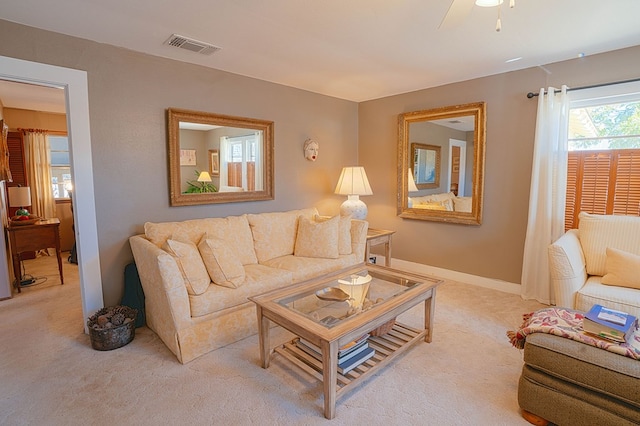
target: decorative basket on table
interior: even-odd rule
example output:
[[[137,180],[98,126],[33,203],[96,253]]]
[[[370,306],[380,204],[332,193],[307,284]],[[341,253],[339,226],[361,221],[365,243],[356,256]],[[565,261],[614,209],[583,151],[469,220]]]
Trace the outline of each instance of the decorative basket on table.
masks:
[[[34,215],[30,215],[28,216],[13,216],[10,221],[10,226],[22,226],[35,224],[35,223],[40,221],[42,219],[41,218]],[[22,217],[28,217],[28,219],[18,219]]]
[[[115,306],[102,308],[89,318],[87,322],[92,348],[101,351],[109,351],[124,346],[132,341],[135,336],[135,321],[137,314],[137,310],[126,306]]]
[[[396,319],[394,318],[376,328],[368,333],[372,336],[381,336],[390,332],[395,324]]]

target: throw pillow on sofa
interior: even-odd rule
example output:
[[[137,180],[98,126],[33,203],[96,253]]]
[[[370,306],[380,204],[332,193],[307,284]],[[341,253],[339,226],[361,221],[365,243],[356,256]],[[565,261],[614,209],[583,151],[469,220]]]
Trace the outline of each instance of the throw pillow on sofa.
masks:
[[[205,292],[211,283],[211,280],[202,259],[198,248],[192,242],[184,242],[173,239],[168,239],[165,243],[162,248],[174,257],[185,281],[187,292],[192,295],[199,295]]]
[[[603,284],[640,289],[640,274],[637,272],[640,271],[640,256],[620,250],[610,248],[606,248],[606,269],[607,273],[603,276],[602,281]]]
[[[351,222],[352,216],[348,215],[346,216],[339,216],[340,218],[339,222],[338,249],[340,255],[347,255],[352,253],[351,238]],[[324,222],[332,219],[331,217],[327,217],[323,216],[315,215],[314,220],[317,222]]]
[[[199,243],[198,247],[206,268],[211,279],[215,284],[226,287],[233,288],[237,288],[242,285],[245,279],[245,270],[235,251],[223,240],[215,238],[210,238],[207,233]]]
[[[326,258],[335,259],[339,257],[339,252],[338,245],[340,216],[335,216],[328,220],[323,222],[316,222],[304,216],[299,216],[298,228],[294,252],[295,256],[318,258]]]

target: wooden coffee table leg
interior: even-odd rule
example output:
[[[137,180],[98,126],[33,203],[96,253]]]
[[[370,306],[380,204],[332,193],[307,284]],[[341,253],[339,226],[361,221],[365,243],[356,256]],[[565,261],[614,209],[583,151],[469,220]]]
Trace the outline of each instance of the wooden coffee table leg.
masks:
[[[424,316],[426,333],[425,336],[425,342],[429,343],[432,341],[433,325],[434,321],[435,305],[435,295],[436,289],[434,288],[430,297],[425,300],[425,312]]]
[[[270,359],[270,339],[269,332],[270,320],[262,315],[262,309],[260,306],[256,306],[257,308],[257,318],[259,333],[259,342],[260,352],[261,366],[265,369],[269,367]]]
[[[324,401],[324,414],[325,418],[332,419],[335,417],[337,378],[337,356],[338,348],[337,341],[331,342],[322,341],[321,343],[323,367],[323,379]]]

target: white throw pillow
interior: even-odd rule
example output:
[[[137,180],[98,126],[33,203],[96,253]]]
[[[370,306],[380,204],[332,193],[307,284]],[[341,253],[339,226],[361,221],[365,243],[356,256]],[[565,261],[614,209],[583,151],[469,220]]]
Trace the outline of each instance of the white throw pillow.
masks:
[[[296,256],[319,258],[328,258],[335,259],[339,257],[338,243],[339,237],[339,227],[340,217],[336,216],[324,222],[315,222],[304,216],[300,216],[299,219],[294,254]]]
[[[223,240],[214,238],[209,238],[207,233],[197,245],[211,280],[218,285],[231,288],[238,288],[245,282],[245,270],[239,258],[236,254],[232,247]]]
[[[607,273],[603,276],[602,281],[603,284],[640,289],[640,256],[620,250],[610,248],[606,248],[606,269]]]
[[[182,274],[185,281],[187,292],[192,295],[199,295],[205,292],[209,286],[211,282],[209,275],[198,250],[194,243],[187,242],[183,242],[172,239],[168,239],[162,248],[174,257]]]

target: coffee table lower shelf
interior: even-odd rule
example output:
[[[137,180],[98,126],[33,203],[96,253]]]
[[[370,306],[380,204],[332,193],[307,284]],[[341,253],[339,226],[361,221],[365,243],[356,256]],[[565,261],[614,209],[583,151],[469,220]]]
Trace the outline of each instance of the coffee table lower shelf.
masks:
[[[352,387],[387,364],[398,355],[402,353],[415,343],[424,339],[427,330],[421,330],[396,322],[391,331],[381,336],[372,336],[368,338],[369,346],[375,349],[375,355],[344,375],[338,372],[337,377],[336,397],[347,391]],[[298,337],[291,341],[275,348],[275,352],[281,355],[296,366],[321,382],[323,381],[323,363],[297,346]]]

